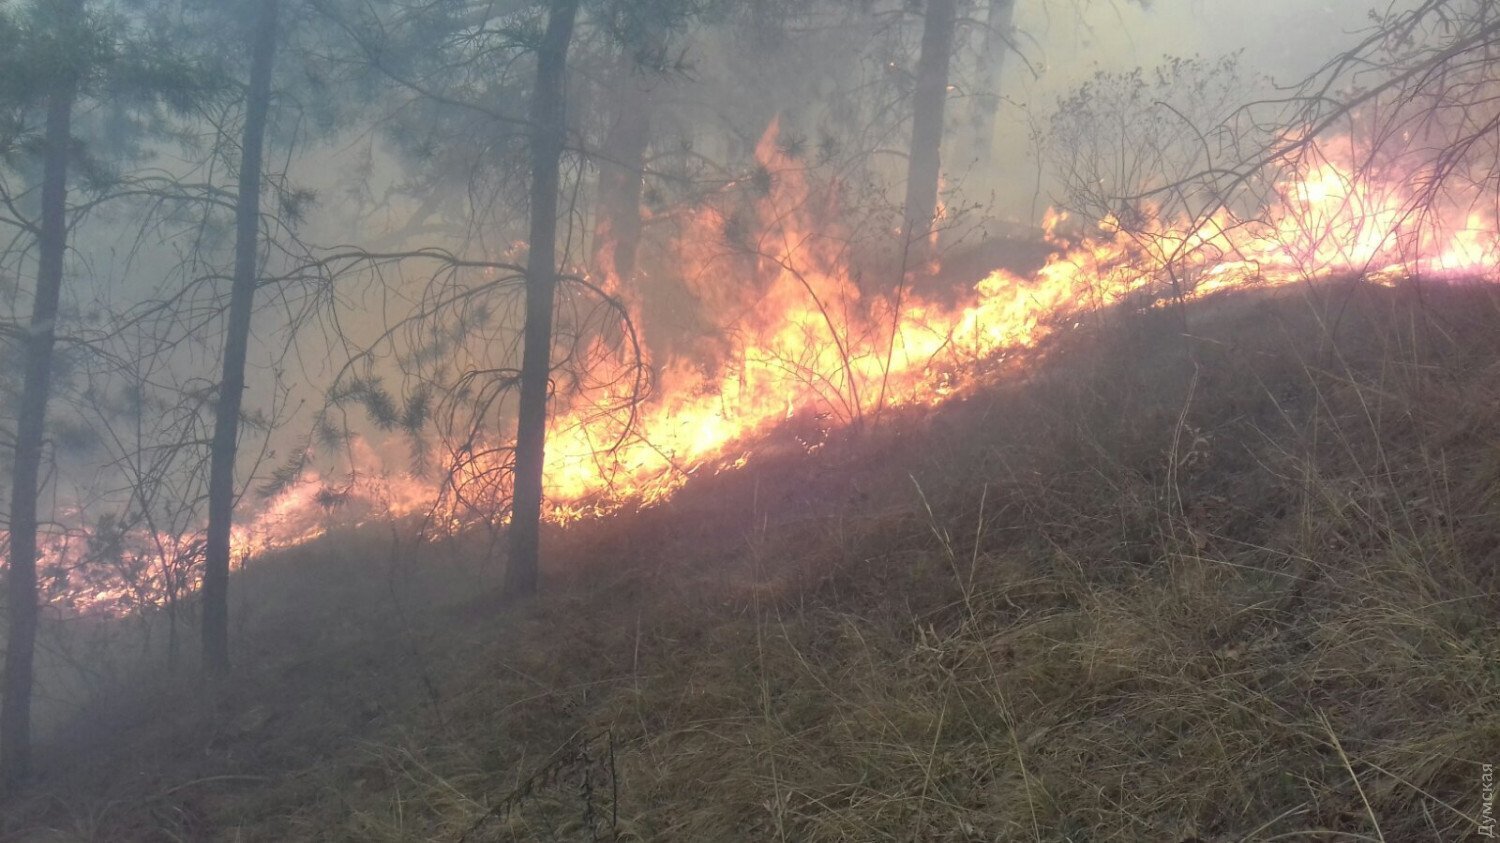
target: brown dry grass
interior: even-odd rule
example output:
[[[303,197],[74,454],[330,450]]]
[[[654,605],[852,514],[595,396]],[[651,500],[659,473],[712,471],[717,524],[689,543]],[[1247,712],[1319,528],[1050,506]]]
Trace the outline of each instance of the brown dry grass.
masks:
[[[775,447],[744,472],[701,480],[668,506],[555,535],[549,596],[526,608],[495,613],[488,601],[416,597],[410,584],[359,587],[358,566],[263,570],[291,609],[245,630],[243,676],[214,696],[186,682],[111,701],[71,756],[60,743],[46,778],[3,827],[19,839],[455,840],[577,735],[612,734],[619,805],[605,787],[584,798],[572,772],[538,785],[506,815],[482,823],[470,840],[588,840],[586,807],[619,814],[619,840],[1455,841],[1473,836],[1481,813],[1480,766],[1500,759],[1500,302],[1491,288],[1385,290],[1335,283],[1288,293],[1224,298],[1174,312],[1108,318],[1069,335],[970,399],[933,416],[901,416],[859,441],[833,441],[812,457]],[[322,602],[329,570],[348,591],[346,610]],[[344,556],[359,557],[357,539],[343,538]]]

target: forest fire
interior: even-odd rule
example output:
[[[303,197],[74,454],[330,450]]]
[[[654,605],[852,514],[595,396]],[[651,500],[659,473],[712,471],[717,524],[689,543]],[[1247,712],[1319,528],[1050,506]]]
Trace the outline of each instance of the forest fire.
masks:
[[[558,524],[663,501],[696,474],[744,465],[766,432],[800,414],[816,415],[840,426],[864,424],[888,408],[937,404],[964,391],[976,364],[1039,343],[1053,328],[1133,295],[1154,306],[1178,296],[1187,299],[1234,287],[1283,285],[1333,275],[1359,275],[1384,284],[1403,278],[1487,277],[1493,273],[1500,237],[1494,216],[1452,204],[1441,208],[1416,195],[1410,179],[1375,180],[1355,174],[1351,142],[1335,140],[1314,148],[1313,164],[1278,182],[1275,203],[1244,217],[1222,207],[1198,220],[1170,222],[1145,212],[1132,227],[1112,218],[1071,236],[1066,215],[1049,212],[1044,230],[1051,257],[1029,278],[996,269],[953,304],[931,294],[925,280],[869,290],[856,278],[835,223],[831,186],[814,184],[802,165],[779,148],[774,123],[757,147],[757,161],[775,180],[753,203],[754,220],[735,222],[747,232],[727,246],[725,211],[700,209],[676,249],[684,275],[701,278],[696,291],[717,313],[730,313],[714,360],[666,361],[649,395],[637,402],[623,352],[597,341],[596,358],[620,370],[594,375],[605,386],[576,392],[554,417],[549,429],[545,477],[548,519]],[[443,503],[434,479],[373,471],[382,461],[368,446],[356,447],[350,480],[340,485],[309,471],[234,530],[235,558],[303,543],[323,534],[339,506],[356,499],[379,518],[440,511],[439,523],[459,527],[465,518],[452,503]],[[76,592],[67,602],[80,609],[126,605],[125,587]],[[50,569],[66,573],[87,541],[59,539],[49,547]],[[145,542],[135,553],[146,558],[182,542]],[[749,272],[757,283],[725,282],[730,272]],[[190,563],[197,544],[177,554]]]
[[[408,2],[12,0],[0,11],[0,553],[0,839],[787,839],[1468,839],[1491,814],[1488,761],[1500,756],[1500,459],[1500,4],[1487,0],[1290,2],[930,0]]]
[[[1331,275],[1356,274],[1383,281],[1418,275],[1430,278],[1491,274],[1500,238],[1494,219],[1471,211],[1442,213],[1420,202],[1405,179],[1376,183],[1355,177],[1346,140],[1318,146],[1315,166],[1279,185],[1277,205],[1246,219],[1222,209],[1192,223],[1173,223],[1148,215],[1146,225],[1131,231],[1107,219],[1088,237],[1069,239],[1060,233],[1063,215],[1048,215],[1046,238],[1055,251],[1032,278],[995,270],[955,305],[943,304],[917,284],[900,291],[868,292],[853,277],[837,232],[830,233],[815,212],[825,202],[797,164],[778,149],[774,124],[760,143],[756,158],[776,179],[774,188],[756,202],[757,244],[751,250],[756,273],[768,278],[743,301],[722,302],[721,309],[740,314],[725,332],[730,346],[712,377],[693,367],[668,368],[655,395],[631,416],[607,410],[626,396],[616,394],[580,401],[556,419],[549,440],[547,480],[553,520],[566,521],[633,502],[648,504],[666,497],[695,472],[733,464],[754,447],[756,437],[797,413],[824,413],[843,425],[859,423],[888,407],[939,403],[963,388],[965,371],[997,354],[1034,345],[1050,331],[1089,310],[1138,293],[1192,297],[1240,285],[1282,285]],[[684,262],[701,267],[716,259],[702,244],[713,242],[724,221],[710,211],[682,247]]]

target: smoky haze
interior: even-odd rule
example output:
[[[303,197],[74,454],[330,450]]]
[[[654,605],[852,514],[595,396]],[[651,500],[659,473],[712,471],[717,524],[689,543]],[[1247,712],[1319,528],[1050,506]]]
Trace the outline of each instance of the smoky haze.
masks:
[[[941,278],[945,259],[1005,238],[1036,243],[1047,208],[1077,203],[1079,161],[1059,163],[1057,107],[1092,79],[1196,57],[1214,81],[1229,78],[1219,60],[1238,55],[1234,78],[1214,102],[1163,130],[1187,137],[1237,105],[1303,79],[1369,27],[1368,3],[1018,0],[1009,49],[985,59],[981,21],[994,3],[959,1],[935,208],[902,207],[912,160],[912,103],[926,83],[924,13],[912,3],[585,3],[574,32],[553,19],[578,4],[503,3],[424,18],[401,3],[282,2],[269,98],[259,219],[239,216],[251,116],[249,33],[259,4],[96,3],[91,24],[48,37],[92,46],[77,58],[73,164],[59,342],[42,481],[44,592],[60,614],[173,612],[195,600],[215,429],[233,281],[254,289],[240,428],[229,437],[238,503],[234,537],[235,565],[273,544],[291,546],[336,524],[426,513],[439,525],[503,525],[524,457],[509,444],[528,391],[559,417],[547,490],[567,489],[556,522],[584,519],[620,488],[655,503],[694,476],[746,457],[713,450],[811,414],[814,439],[899,403],[935,405],[950,392],[912,385],[945,343],[902,352],[892,326],[878,377],[853,347],[901,319],[909,278]],[[16,436],[34,282],[43,275],[31,225],[11,221],[15,243],[0,256],[6,437]],[[41,217],[45,116],[60,83],[16,73],[3,169],[16,217]],[[539,264],[536,180],[540,126],[559,119],[557,270]],[[532,344],[553,356],[537,378],[522,370],[523,336],[538,274],[559,285],[555,334]],[[555,87],[568,93],[561,117],[530,99],[549,36],[572,48]],[[693,417],[710,417],[666,446],[631,438],[641,418]],[[1002,61],[994,127],[971,128],[993,61]],[[921,306],[963,325],[962,291],[922,292]],[[45,41],[47,15],[4,30],[5,44]],[[805,392],[756,385],[757,370],[795,371]],[[758,388],[776,397],[736,416],[722,407]],[[651,487],[631,472],[659,459],[675,479]],[[867,337],[834,320],[866,304]],[[810,270],[768,244],[808,244]],[[811,293],[819,312],[793,317],[792,293]],[[835,335],[833,355],[806,338],[824,328]],[[755,357],[751,336],[775,345],[774,361]],[[171,584],[149,566],[173,557]],[[935,217],[952,227],[911,237]],[[31,5],[10,1],[0,11],[15,16]],[[1033,324],[1005,341],[1034,341]],[[155,539],[188,537],[168,553]],[[637,230],[622,235],[621,206]],[[1100,189],[1128,193],[1125,179]]]
[[[1366,2],[1217,3],[1206,0],[1164,0],[1148,3],[1114,2],[1019,2],[1013,52],[1005,56],[990,167],[977,172],[968,161],[964,124],[969,78],[956,79],[945,149],[945,176],[952,194],[982,205],[982,217],[1034,226],[1059,189],[1037,142],[1060,98],[1098,73],[1155,67],[1170,57],[1241,55],[1245,96],[1261,96],[1314,70],[1368,25]],[[421,128],[401,125],[417,84],[396,85],[394,98],[372,102],[330,131],[310,131],[298,123],[315,117],[281,115],[282,129],[271,141],[272,166],[284,194],[301,190],[309,201],[298,217],[298,237],[326,248],[342,244],[379,251],[434,247],[485,260],[514,260],[524,253],[525,219],[505,206],[516,183],[482,183],[460,171],[440,174],[419,191],[413,178],[412,137]],[[826,116],[821,98],[849,77],[852,63],[891,59],[861,43],[846,44],[833,33],[791,36],[800,55],[781,56],[784,45],[755,46],[738,33],[699,23],[674,44],[682,67],[660,70],[655,94],[669,109],[658,148],[681,142],[741,170],[771,118],[811,135]],[[367,278],[341,280],[339,324],[306,324],[308,301],[277,294],[264,304],[249,354],[252,404],[276,407],[275,430],[253,430],[240,469],[262,481],[278,461],[308,445],[315,411],[349,352],[379,337],[392,317],[414,307],[432,270],[419,264],[386,267],[376,285]],[[224,259],[231,244],[227,230],[168,215],[144,235],[134,225],[135,209],[105,208],[84,220],[72,245],[66,303],[88,319],[128,310]],[[65,519],[83,517],[88,506],[107,507],[121,481],[101,465],[110,450],[96,435],[78,429],[73,447],[57,449],[56,502]],[[162,351],[158,376],[189,390],[211,384],[219,322],[207,316],[184,341]],[[399,473],[409,468],[408,444],[355,411],[340,420],[359,436],[393,442],[377,450],[382,465],[360,467],[364,472]],[[212,178],[212,163],[159,142],[147,154],[145,167],[173,177]],[[85,145],[108,152],[111,113],[101,102],[79,120]],[[315,472],[335,479],[352,468],[338,448],[314,443]],[[903,177],[899,159],[873,165],[892,197]],[[590,257],[577,243],[565,259],[579,266]],[[899,121],[880,143],[905,143]],[[205,256],[197,268],[183,264],[188,247]],[[719,176],[687,167],[681,174],[711,182]],[[209,126],[188,123],[185,131],[206,137]],[[579,106],[607,108],[583,94]],[[377,369],[373,373],[399,381],[398,371]],[[206,309],[214,292],[195,292]],[[681,309],[669,301],[657,304],[664,312]],[[498,139],[499,154],[517,141]],[[120,385],[94,384],[105,393]],[[794,79],[778,65],[795,66]],[[315,37],[338,38],[335,29]]]
[[[1494,760],[1500,757],[1500,459],[1500,17],[1495,0],[1240,0],[0,0],[0,809],[0,840],[1169,840],[1455,840],[1494,834]]]

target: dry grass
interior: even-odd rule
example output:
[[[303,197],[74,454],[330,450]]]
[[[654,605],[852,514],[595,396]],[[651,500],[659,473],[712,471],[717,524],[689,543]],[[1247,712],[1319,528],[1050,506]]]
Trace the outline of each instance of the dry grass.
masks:
[[[1160,311],[1099,324],[1061,339],[1031,369],[932,417],[890,419],[878,434],[804,455],[767,456],[743,473],[702,480],[668,506],[555,536],[550,596],[527,608],[495,614],[483,601],[411,611],[400,624],[377,624],[379,602],[365,595],[369,624],[280,616],[278,637],[247,629],[258,661],[237,686],[210,703],[193,687],[157,692],[148,704],[177,706],[179,721],[115,729],[97,741],[93,774],[62,764],[5,827],[24,839],[459,840],[590,840],[616,811],[618,840],[1454,841],[1474,836],[1481,813],[1480,766],[1500,759],[1500,306],[1491,289],[1391,290],[1332,284],[1294,293],[1207,301],[1187,315]],[[595,742],[588,758],[559,763],[573,738],[611,735],[613,767]],[[502,817],[485,813],[517,790],[526,791]]]

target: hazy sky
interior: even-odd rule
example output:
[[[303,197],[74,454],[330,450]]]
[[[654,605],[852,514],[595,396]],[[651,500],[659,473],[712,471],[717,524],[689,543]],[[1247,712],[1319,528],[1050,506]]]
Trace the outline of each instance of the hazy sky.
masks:
[[[1140,66],[1153,66],[1170,56],[1213,58],[1242,49],[1245,70],[1283,84],[1294,82],[1320,66],[1338,50],[1351,44],[1368,24],[1371,8],[1385,8],[1386,0],[1153,0],[1146,9],[1129,0],[1094,0],[1082,14],[1078,0],[1019,0],[1016,16],[1025,62],[1008,61],[1002,86],[1008,103],[1002,112],[997,139],[997,164],[1011,173],[997,175],[996,193],[1002,216],[1021,218],[1029,212],[1036,189],[1035,161],[1027,137],[1028,119],[1044,124],[1059,97],[1100,70],[1126,70]],[[1047,205],[1047,190],[1044,186],[1039,205]]]
[[[1247,62],[1284,79],[1301,75],[1321,63],[1334,49],[1348,41],[1351,33],[1368,25],[1367,11],[1386,0],[1327,0],[1318,3],[1305,0],[1153,0],[1146,9],[1125,0],[1096,0],[1080,25],[1072,2],[1022,2],[1017,11],[1017,23],[1041,42],[1041,47],[1051,54],[1047,65],[1054,70],[1059,63],[1090,63],[1091,59],[1119,67],[1154,63],[1164,55],[1216,55],[1243,48]]]

